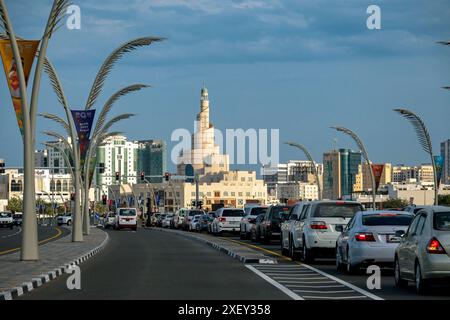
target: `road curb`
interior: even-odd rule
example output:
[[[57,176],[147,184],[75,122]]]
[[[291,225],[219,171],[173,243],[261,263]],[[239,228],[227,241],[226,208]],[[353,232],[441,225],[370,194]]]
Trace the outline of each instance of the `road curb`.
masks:
[[[22,285],[0,293],[0,300],[12,300],[23,295],[23,294],[28,293],[44,284],[49,282],[66,273],[67,269],[72,266],[80,264],[94,256],[104,248],[109,241],[109,237],[108,232],[101,231],[105,233],[106,237],[100,245],[75,259],[57,268],[42,274],[35,278],[31,279],[31,281],[25,282]]]
[[[236,259],[245,264],[277,264],[278,262],[277,260],[259,253],[256,253],[261,257],[248,257],[223,246],[212,241],[207,239],[190,234],[186,232],[175,230],[166,229],[158,228],[148,228],[151,230],[162,232],[175,234],[181,236],[195,240],[203,243],[217,250],[226,254],[235,259]]]

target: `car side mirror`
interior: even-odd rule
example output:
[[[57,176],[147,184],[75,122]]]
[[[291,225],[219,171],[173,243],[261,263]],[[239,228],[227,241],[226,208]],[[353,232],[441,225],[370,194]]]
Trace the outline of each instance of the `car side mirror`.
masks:
[[[405,235],[406,234],[404,230],[398,230],[395,232],[395,236],[403,238]]]
[[[335,226],[335,230],[336,232],[340,232],[342,233],[344,229],[344,226],[342,225],[337,225]]]

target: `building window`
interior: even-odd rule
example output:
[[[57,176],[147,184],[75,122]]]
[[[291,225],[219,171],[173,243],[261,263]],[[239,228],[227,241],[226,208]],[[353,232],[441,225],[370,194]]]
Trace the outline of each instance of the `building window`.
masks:
[[[223,194],[223,196],[227,197],[228,196],[228,192],[226,190]]]
[[[220,198],[220,192],[216,191],[214,193],[214,197],[219,198]]]

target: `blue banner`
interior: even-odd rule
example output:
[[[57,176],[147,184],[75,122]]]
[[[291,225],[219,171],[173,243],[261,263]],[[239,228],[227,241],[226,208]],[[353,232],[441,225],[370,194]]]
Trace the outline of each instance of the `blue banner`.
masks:
[[[434,156],[435,165],[436,169],[437,181],[437,188],[439,189],[440,184],[442,176],[444,162],[444,158],[440,155],[436,155],[438,156]]]

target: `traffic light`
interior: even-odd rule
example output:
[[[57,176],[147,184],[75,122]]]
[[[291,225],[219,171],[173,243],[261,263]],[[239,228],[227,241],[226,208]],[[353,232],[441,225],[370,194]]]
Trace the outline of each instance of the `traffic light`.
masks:
[[[165,175],[165,181],[169,181],[170,177],[170,173],[168,172],[166,172]]]
[[[106,195],[102,195],[102,201],[103,205],[106,205],[107,203],[107,196]]]
[[[142,171],[140,174],[140,178],[142,182],[145,180],[145,172]]]
[[[70,197],[71,201],[75,201],[75,193],[71,193]]]
[[[118,181],[120,180],[120,172],[115,172],[115,180]]]
[[[0,174],[4,174],[5,172],[5,168],[4,170],[5,166],[5,163],[3,159],[0,159]]]
[[[105,172],[105,164],[103,163],[99,163],[99,173],[102,174]]]

